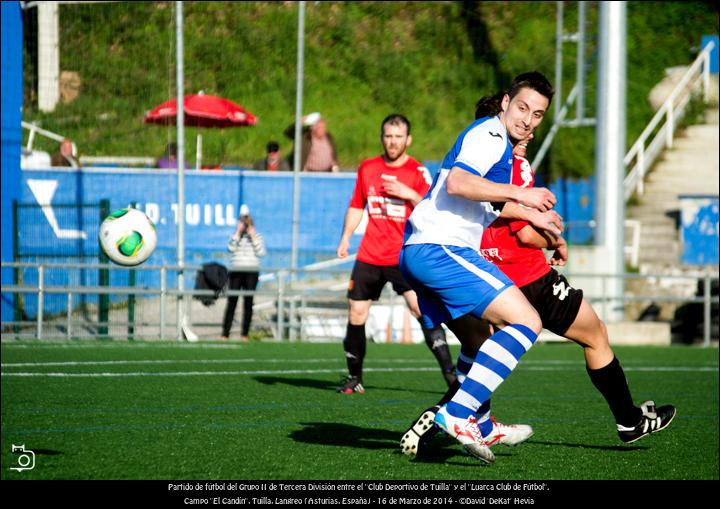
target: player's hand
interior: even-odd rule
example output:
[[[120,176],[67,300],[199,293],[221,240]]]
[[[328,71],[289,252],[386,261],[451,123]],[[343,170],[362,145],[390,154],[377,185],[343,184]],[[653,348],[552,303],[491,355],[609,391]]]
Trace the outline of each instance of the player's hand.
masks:
[[[385,175],[380,175],[383,180],[383,191],[394,198],[399,198],[402,200],[409,200],[413,190],[401,182],[393,178],[389,177]]]
[[[241,220],[238,220],[237,225],[236,231],[236,235],[240,236],[246,230],[247,226],[245,222]]]
[[[567,244],[563,243],[563,244],[557,247],[549,261],[549,264],[555,266],[565,266],[568,258],[568,251]]]
[[[551,191],[546,188],[520,188],[517,201],[523,205],[534,208],[542,212],[545,212],[553,208],[557,201],[556,197]]]
[[[534,212],[529,219],[530,223],[537,228],[547,231],[556,238],[559,238],[564,229],[562,217],[558,213],[553,210],[545,212]]]
[[[390,196],[404,200],[411,201],[416,197],[416,192],[408,186],[394,179],[384,175],[382,175],[383,182],[382,186],[384,192]]]
[[[339,258],[345,258],[348,256],[348,252],[350,243],[349,240],[342,238],[337,248],[336,253]]]

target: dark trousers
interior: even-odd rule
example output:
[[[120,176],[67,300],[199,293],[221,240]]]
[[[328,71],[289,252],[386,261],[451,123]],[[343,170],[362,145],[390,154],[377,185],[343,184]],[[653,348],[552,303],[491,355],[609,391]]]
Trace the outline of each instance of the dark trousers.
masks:
[[[255,290],[258,284],[259,272],[229,272],[229,290]],[[229,336],[238,300],[238,296],[229,296],[226,307],[224,316],[222,334],[224,336]],[[243,296],[243,315],[241,333],[242,336],[248,336],[253,312],[253,295]]]

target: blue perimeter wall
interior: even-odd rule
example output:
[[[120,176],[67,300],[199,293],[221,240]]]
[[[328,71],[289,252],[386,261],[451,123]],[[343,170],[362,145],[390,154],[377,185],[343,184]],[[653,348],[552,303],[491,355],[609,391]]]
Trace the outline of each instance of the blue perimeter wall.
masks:
[[[22,12],[19,1],[1,2],[1,81],[1,154],[2,240],[2,260],[13,260],[12,202],[20,197],[20,167],[22,135],[21,131],[22,109],[22,43],[23,35]],[[14,296],[3,292],[1,303],[2,321],[11,320]],[[12,284],[12,269],[2,269],[2,285]]]
[[[97,262],[99,253],[97,239],[100,217],[96,208],[82,213],[61,206],[81,203],[97,204],[104,199],[109,199],[111,210],[135,203],[155,221],[158,234],[158,248],[145,265],[176,265],[177,173],[173,170],[114,168],[84,168],[80,170],[54,168],[22,171],[19,203],[36,205],[42,202],[46,207],[23,208],[19,215],[19,250],[22,261],[67,262]],[[268,254],[262,260],[262,270],[289,268],[291,258],[293,174],[246,171],[189,171],[185,174],[185,259],[186,265],[199,265],[212,261],[229,264],[227,242],[234,230],[240,205],[248,204],[259,232],[263,234]],[[355,173],[311,174],[300,174],[300,208],[298,266],[334,258],[356,177]],[[568,222],[581,222],[592,217],[594,194],[591,181],[561,182],[549,187],[559,196],[558,210]],[[45,274],[45,284],[51,286],[97,285],[98,270],[70,271],[50,268]],[[47,294],[44,309],[47,314],[66,310],[66,296]],[[159,287],[159,272],[153,271],[138,274],[138,287]],[[573,228],[569,231],[571,242],[589,242],[592,237],[591,229]],[[128,286],[128,271],[111,271],[110,286]],[[23,307],[29,318],[36,315],[34,299],[27,296]],[[36,284],[36,271],[25,270],[24,284]],[[353,235],[350,252],[357,251],[361,235]],[[11,215],[3,215],[3,230],[12,228]],[[194,285],[194,275],[189,273],[186,288]],[[173,287],[176,279],[169,273],[168,286]],[[437,166],[428,164],[433,174]]]
[[[20,252],[51,256],[69,253],[97,256],[98,217],[63,213],[57,205],[79,204],[96,204],[105,199],[109,200],[111,210],[137,203],[137,208],[145,211],[156,224],[159,239],[157,251],[148,262],[154,265],[175,263],[177,231],[177,176],[175,170],[139,169],[53,169],[44,170],[23,170],[20,204],[38,204],[44,195],[51,205],[44,212],[20,214]],[[293,177],[292,173],[272,173],[248,171],[189,171],[185,175],[185,252],[187,264],[200,264],[210,261],[222,261],[227,258],[226,247],[228,239],[234,230],[240,205],[247,203],[258,229],[264,236],[268,254],[263,260],[263,268],[289,267],[292,235]],[[342,230],[344,215],[354,188],[356,175],[352,173],[335,174],[301,174],[300,179],[299,266],[335,257],[335,250]],[[583,223],[592,218],[593,202],[593,179],[575,182],[561,181],[549,187],[558,195],[558,212],[570,223]],[[592,238],[592,233],[572,228],[570,242],[587,244]],[[73,237],[56,231],[80,230],[85,233],[86,240],[58,237]],[[355,250],[361,238],[356,234],[350,249]],[[3,228],[12,226],[8,218],[3,217]],[[52,227],[49,217],[58,219],[56,229]]]

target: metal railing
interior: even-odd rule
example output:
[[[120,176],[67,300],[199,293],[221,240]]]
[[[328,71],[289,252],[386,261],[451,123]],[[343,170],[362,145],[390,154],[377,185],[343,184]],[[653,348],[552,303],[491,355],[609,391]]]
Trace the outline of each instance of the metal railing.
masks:
[[[2,262],[2,268],[25,269],[35,270],[37,284],[2,285],[2,293],[23,294],[35,294],[37,298],[37,313],[34,321],[15,320],[2,322],[3,329],[21,326],[35,325],[34,338],[44,339],[45,311],[45,297],[50,294],[67,296],[66,319],[66,336],[70,337],[72,328],[73,298],[78,295],[106,296],[111,295],[131,296],[140,295],[159,297],[159,339],[170,337],[167,322],[169,300],[189,297],[216,296],[216,292],[209,290],[179,289],[169,286],[168,281],[174,280],[176,275],[200,271],[202,266],[188,265],[182,267],[173,265],[157,266],[145,265],[137,267],[124,267],[112,264],[94,263],[59,263]],[[283,339],[290,328],[290,339],[294,341],[300,328],[297,309],[298,303],[307,304],[308,298],[332,298],[344,303],[346,282],[331,289],[314,289],[303,286],[306,277],[315,274],[349,274],[349,270],[335,267],[354,261],[355,254],[343,259],[334,259],[308,265],[294,271],[290,269],[267,269],[259,276],[259,283],[270,286],[269,290],[223,290],[222,297],[234,296],[241,297],[249,295],[270,298],[277,316],[273,332],[276,339]],[[133,272],[146,271],[159,271],[160,288],[145,288],[133,286],[48,286],[45,282],[45,275],[49,269],[78,270],[107,270]],[[173,334],[180,339],[186,316],[176,314]],[[109,323],[97,321],[99,327],[107,327]],[[253,307],[266,307],[267,301]],[[297,275],[307,276],[298,279]]]
[[[37,271],[37,284],[3,285],[2,293],[37,295],[37,312],[34,320],[1,322],[5,334],[12,337],[12,328],[24,327],[32,329],[30,333],[21,334],[15,333],[14,337],[30,337],[36,339],[45,339],[59,337],[48,333],[46,329],[50,322],[44,311],[44,301],[47,295],[60,294],[68,296],[64,319],[65,333],[60,337],[71,338],[74,322],[72,304],[74,295],[133,295],[156,296],[159,300],[159,308],[156,321],[145,324],[154,326],[158,333],[149,339],[163,339],[180,336],[184,317],[176,316],[175,331],[170,332],[167,322],[168,301],[172,299],[215,294],[209,290],[178,289],[168,287],[168,272],[198,270],[202,267],[147,266],[130,268],[104,264],[36,263],[2,262],[2,268],[28,269]],[[565,274],[570,278],[601,278],[603,287],[598,293],[585,295],[590,302],[598,305],[602,316],[607,316],[607,307],[640,301],[701,304],[703,309],[703,345],[710,346],[712,326],[712,306],[720,303],[718,296],[711,296],[711,282],[718,279],[718,273],[706,274],[701,276],[657,274],[578,274]],[[283,340],[287,338],[304,340],[303,319],[313,313],[319,313],[318,308],[329,307],[338,319],[344,319],[346,312],[346,296],[344,287],[329,289],[326,283],[329,278],[318,288],[312,288],[300,279],[292,278],[292,271],[284,269],[264,273],[260,278],[266,283],[276,281],[276,286],[252,291],[226,291],[222,297],[252,295],[266,299],[256,304],[255,309],[269,308],[276,313],[271,331],[276,340]],[[45,273],[50,269],[98,269],[160,271],[160,287],[146,288],[126,286],[98,287],[80,286],[48,286],[45,281]],[[629,279],[660,279],[664,280],[702,282],[704,293],[699,297],[644,295],[623,295],[618,304],[604,289],[609,281],[616,278]],[[334,268],[347,260],[325,262],[297,270],[297,274],[326,273],[347,275],[350,270]],[[97,323],[99,330],[111,323]],[[403,299],[394,299],[398,305],[404,306]],[[110,325],[133,325],[125,322]],[[59,312],[53,319],[58,320]],[[390,305],[395,305],[391,298]]]
[[[625,156],[623,162],[627,170],[634,161],[634,166],[626,175],[624,182],[624,196],[626,202],[634,192],[641,196],[644,191],[644,180],[648,170],[664,148],[672,148],[674,134],[678,124],[692,95],[692,91],[701,83],[703,92],[703,101],[708,102],[710,82],[709,78],[710,60],[710,54],[716,44],[710,41],[687,70],[683,76]],[[658,127],[663,118],[666,122]]]
[[[155,166],[155,159],[151,157],[110,156],[81,156],[80,159],[81,164],[91,167],[96,164],[139,165],[150,168]],[[26,145],[26,150],[32,152],[36,134],[43,136],[58,142],[62,142],[66,137],[54,132],[46,130],[30,122],[21,121],[21,126],[29,131],[28,139]],[[77,156],[77,146],[73,141],[72,145],[73,149],[73,155]]]

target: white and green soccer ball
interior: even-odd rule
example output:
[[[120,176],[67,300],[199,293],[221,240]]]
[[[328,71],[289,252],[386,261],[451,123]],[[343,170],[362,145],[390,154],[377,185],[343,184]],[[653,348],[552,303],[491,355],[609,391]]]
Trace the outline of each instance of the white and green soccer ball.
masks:
[[[109,259],[120,265],[127,266],[133,266],[143,263],[155,250],[157,243],[157,234],[154,225],[145,213],[139,210],[131,208],[125,208],[116,210],[106,217],[100,226],[99,235],[99,241],[102,249]]]

